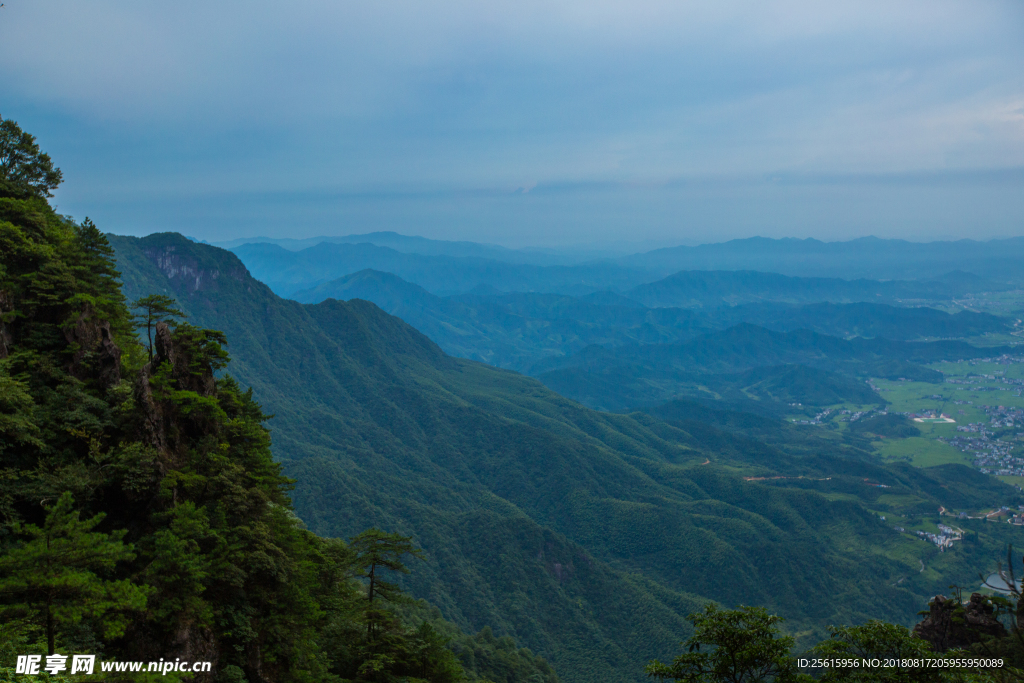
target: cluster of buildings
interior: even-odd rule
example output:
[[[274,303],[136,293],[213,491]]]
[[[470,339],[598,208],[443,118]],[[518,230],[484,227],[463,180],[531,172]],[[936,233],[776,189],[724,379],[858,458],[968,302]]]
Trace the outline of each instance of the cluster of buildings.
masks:
[[[952,528],[943,524],[938,524],[939,534],[922,531],[913,532],[918,536],[925,540],[932,542],[942,551],[951,547],[952,543],[956,541],[962,540],[962,530]]]
[[[1021,396],[1024,389],[1024,379],[1017,379],[1005,377],[1005,373],[1001,371],[990,374],[979,374],[962,378],[946,378],[946,383],[961,385],[956,390],[964,390],[985,392],[986,391],[1015,391],[1015,396]],[[983,363],[994,363],[1002,365],[1011,365],[1015,363],[1024,363],[1024,357],[1004,355],[999,357],[978,359],[957,362],[965,362],[973,366]],[[985,386],[967,386],[996,381],[1008,386],[1003,387]]]
[[[1024,409],[1012,407],[996,406],[982,406],[982,409],[990,419],[991,426],[996,429],[1013,427],[1015,423],[1019,424],[1024,423]]]
[[[971,455],[975,466],[984,474],[1024,476],[1024,457],[1019,457],[1012,454],[1013,444],[993,438],[985,423],[972,423],[957,427],[958,436],[948,439],[939,436],[938,440],[945,442],[961,451]]]
[[[995,438],[995,430],[1003,430],[1024,423],[1024,409],[1004,406],[979,406],[990,419],[989,423],[980,422],[956,426],[957,435],[952,438],[939,437],[938,440],[949,444],[962,452],[970,454],[976,467],[984,474],[1024,476],[1024,454],[1013,454],[1014,443]],[[1024,437],[1024,431],[1016,434],[1018,438]],[[958,401],[958,404],[971,403]]]

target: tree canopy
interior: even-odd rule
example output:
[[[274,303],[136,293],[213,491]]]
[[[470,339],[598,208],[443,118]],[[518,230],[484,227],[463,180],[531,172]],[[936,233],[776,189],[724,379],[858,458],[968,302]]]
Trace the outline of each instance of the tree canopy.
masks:
[[[0,196],[18,197],[22,198],[33,196],[48,198],[52,196],[52,191],[59,186],[63,178],[60,169],[55,167],[48,154],[41,152],[34,136],[22,130],[16,122],[8,118],[0,122]]]

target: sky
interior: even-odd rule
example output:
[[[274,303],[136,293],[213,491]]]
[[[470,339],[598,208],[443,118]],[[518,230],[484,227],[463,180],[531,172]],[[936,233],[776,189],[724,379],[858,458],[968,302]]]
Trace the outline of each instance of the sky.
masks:
[[[0,10],[0,116],[18,121],[61,166],[66,180],[54,197],[60,213],[91,218],[105,231],[138,235],[173,230],[213,242],[247,236],[304,237],[388,230],[440,239],[472,240],[509,246],[591,244],[692,244],[759,235],[843,240],[868,235],[916,240],[1024,236],[1024,4],[1021,0],[695,1],[518,0],[417,2],[406,0],[260,2],[5,0]]]

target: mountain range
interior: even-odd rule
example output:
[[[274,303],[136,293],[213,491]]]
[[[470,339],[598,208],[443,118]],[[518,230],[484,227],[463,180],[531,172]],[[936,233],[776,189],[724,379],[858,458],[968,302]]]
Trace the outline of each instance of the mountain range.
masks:
[[[886,286],[867,293],[856,284],[847,284],[828,294],[828,300],[863,300],[864,296],[919,298],[959,289],[961,294],[1002,289],[1009,283],[1021,284],[1020,266],[1024,259],[1024,237],[1001,240],[916,243],[867,237],[846,242],[822,242],[817,240],[751,238],[714,244],[673,247],[621,257],[608,257],[589,250],[517,250],[469,242],[453,242],[381,232],[356,235],[288,240],[257,238],[227,242],[255,276],[286,297],[367,268],[391,272],[438,295],[464,293],[481,284],[502,290],[578,294],[609,289],[621,292],[686,271],[752,271],[829,280],[846,279],[932,281],[931,286]],[[638,295],[662,298],[668,293],[680,305],[678,281]],[[680,293],[701,299],[699,286]],[[751,292],[738,291],[741,297]]]
[[[855,446],[769,420],[771,440],[758,440],[728,425],[767,419],[727,412],[718,424],[687,418],[707,408],[628,414],[597,412],[556,394],[535,379],[450,355],[408,324],[366,301],[328,299],[311,305],[282,299],[255,278],[235,255],[170,233],[140,238],[110,236],[128,298],[159,293],[174,297],[195,324],[224,330],[233,359],[227,371],[254,391],[270,414],[274,454],[294,481],[295,510],[311,531],[346,538],[372,525],[412,535],[427,559],[407,584],[414,594],[438,605],[445,617],[473,633],[487,625],[549,659],[564,681],[640,681],[645,661],[671,651],[690,630],[684,616],[708,600],[764,605],[788,618],[794,631],[820,636],[828,624],[883,618],[909,624],[929,596],[953,580],[971,581],[980,559],[999,552],[1004,524],[987,527],[958,553],[939,555],[889,528],[872,509],[933,510],[942,505],[1017,504],[1018,491],[962,466],[917,469],[879,463]],[[742,325],[716,333],[733,342],[724,355],[705,342],[673,346],[717,371],[744,372],[752,356],[743,339],[771,340],[772,346],[755,350],[758,362],[784,363],[798,345],[820,347],[831,363],[866,364],[888,347],[899,348],[908,363],[960,349],[880,341],[819,340],[815,333],[778,333]],[[771,375],[753,373],[742,380],[770,394],[779,390]],[[864,479],[886,483],[887,499]],[[598,308],[618,299],[601,294]]]
[[[696,309],[669,307],[649,308],[629,297],[607,291],[582,296],[478,290],[469,294],[439,297],[390,273],[364,270],[296,296],[301,301],[318,302],[328,298],[368,300],[399,317],[435,341],[447,353],[538,376],[552,388],[594,407],[622,409],[650,404],[702,386],[733,387],[738,378],[709,378],[709,373],[736,373],[757,367],[801,363],[834,372],[810,384],[801,380],[799,391],[767,394],[789,397],[783,402],[822,405],[850,400],[856,403],[871,403],[881,399],[864,397],[865,384],[836,376],[835,370],[863,378],[869,368],[884,376],[936,379],[938,374],[910,362],[900,353],[888,358],[889,347],[875,353],[863,368],[851,361],[856,356],[864,363],[863,353],[835,338],[884,338],[896,341],[929,338],[962,338],[1011,331],[1005,318],[966,310],[953,314],[929,307],[900,307],[872,302],[791,304],[771,301]],[[754,324],[708,340],[735,340],[716,349],[739,345],[762,350],[778,347],[776,333],[815,332],[815,342],[771,355],[719,363],[708,358],[668,364],[651,356],[678,353],[677,345],[744,324]],[[709,281],[721,283],[720,275],[736,275],[749,284],[755,280],[745,273],[718,273]],[[953,346],[950,354],[977,352],[972,348]],[[698,392],[705,397],[722,396],[726,391]],[[779,280],[769,274],[759,274],[768,285]],[[834,340],[839,344],[814,351],[815,345],[830,344]],[[594,385],[607,384],[618,396]],[[799,278],[782,278],[787,283],[803,281]],[[767,337],[750,337],[758,330]]]

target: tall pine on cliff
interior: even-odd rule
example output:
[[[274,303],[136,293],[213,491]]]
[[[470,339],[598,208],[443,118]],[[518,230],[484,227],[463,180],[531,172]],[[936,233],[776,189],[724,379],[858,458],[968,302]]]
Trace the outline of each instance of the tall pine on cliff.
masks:
[[[152,340],[149,350],[139,343],[130,311],[122,295],[110,245],[92,221],[77,222],[57,214],[46,200],[62,176],[32,138],[12,121],[3,121],[0,131],[0,584],[0,666],[15,653],[95,653],[106,659],[213,661],[213,672],[196,680],[267,682],[305,681],[482,680],[499,671],[502,680],[558,680],[543,661],[486,634],[465,636],[424,605],[406,605],[401,594],[373,605],[356,579],[366,562],[365,540],[352,546],[309,533],[290,509],[289,482],[271,456],[267,419],[253,395],[220,371],[228,364],[224,334],[186,324],[148,321]],[[390,568],[402,568],[403,553],[391,553]]]

